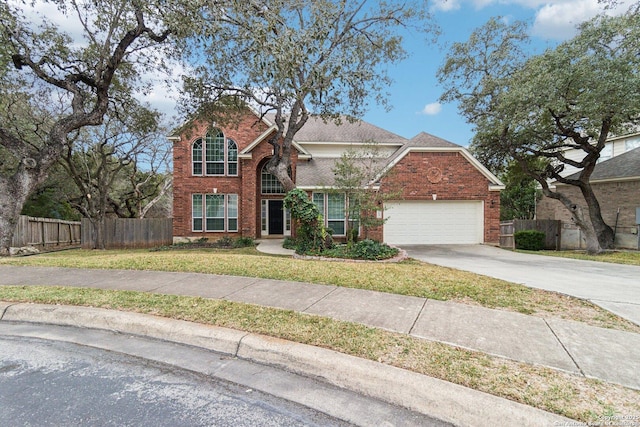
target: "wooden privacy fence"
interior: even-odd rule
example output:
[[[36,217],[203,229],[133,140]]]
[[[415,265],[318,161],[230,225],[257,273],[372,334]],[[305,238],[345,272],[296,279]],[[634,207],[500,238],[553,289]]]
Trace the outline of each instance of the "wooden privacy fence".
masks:
[[[515,241],[514,236],[516,232],[527,230],[537,230],[545,233],[545,249],[554,250],[559,250],[561,246],[561,224],[560,220],[521,220],[517,219],[512,221],[500,222],[500,247],[512,249],[515,249]]]
[[[47,218],[31,217],[20,215],[12,240],[11,246],[17,248],[31,246],[46,250],[61,247],[78,246],[81,242],[81,222],[77,221],[69,221]]]
[[[172,230],[172,218],[166,218],[130,219],[125,218],[105,219],[103,224],[94,224],[90,219],[82,218],[82,249],[92,249],[100,247],[98,239],[102,238],[104,242],[104,249],[122,249],[147,248],[173,244]]]

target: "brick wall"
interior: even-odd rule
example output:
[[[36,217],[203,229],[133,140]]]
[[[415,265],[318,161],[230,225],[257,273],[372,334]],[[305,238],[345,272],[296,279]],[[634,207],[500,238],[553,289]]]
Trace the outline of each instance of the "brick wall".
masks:
[[[239,194],[239,233],[228,233],[231,237],[241,235],[255,237],[257,219],[256,206],[256,175],[256,165],[261,159],[256,159],[255,153],[252,159],[239,159],[238,176],[192,176],[191,149],[192,143],[197,139],[205,136],[207,131],[210,127],[210,123],[202,121],[195,123],[182,133],[179,140],[174,142],[173,151],[174,179],[173,233],[175,237],[207,237],[212,240],[216,240],[226,233],[214,233],[192,232],[191,215],[191,198],[193,193],[213,193],[215,188],[218,194]],[[216,126],[224,133],[225,137],[233,139],[237,143],[239,152],[243,150],[260,136],[267,128],[263,122],[258,122],[256,116],[248,111],[242,118],[227,126]],[[260,152],[264,151],[261,147]]]
[[[499,220],[500,202],[499,191],[489,191],[489,180],[459,152],[411,152],[400,161],[383,181],[382,186],[383,191],[400,191],[402,200],[432,200],[432,195],[437,194],[437,200],[484,200],[484,240],[488,243],[495,243],[499,241]]]
[[[615,225],[617,210],[620,207],[620,214],[618,220],[618,229],[635,229],[635,223],[636,207],[640,207],[640,181],[627,181],[623,182],[593,183],[592,187],[600,205],[603,218],[606,223],[612,227]],[[556,219],[566,222],[572,222],[570,212],[558,201],[544,196],[537,206],[537,219]],[[578,188],[567,186],[558,186],[558,190],[569,197],[572,201],[586,210],[586,203]]]
[[[618,238],[628,240],[631,246],[622,241],[620,247],[637,247],[634,236],[637,232],[637,227],[635,223],[636,208],[640,206],[640,181],[624,181],[621,182],[592,183],[593,190],[599,202],[604,221],[613,228],[615,226],[618,207],[620,211],[617,228]],[[562,220],[563,230],[577,229],[567,209],[559,201],[544,196],[536,205],[536,218],[541,219],[551,219]],[[566,195],[576,204],[582,207],[586,211],[586,203],[577,187],[561,185],[557,187],[559,191]],[[563,246],[569,248],[564,243],[570,244],[563,240]]]

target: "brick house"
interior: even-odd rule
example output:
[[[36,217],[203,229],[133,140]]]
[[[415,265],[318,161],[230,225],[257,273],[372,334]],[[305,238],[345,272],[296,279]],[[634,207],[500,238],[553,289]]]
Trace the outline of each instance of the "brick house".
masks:
[[[638,212],[640,208],[640,135],[633,135],[626,138],[617,138],[611,141],[606,152],[612,152],[617,153],[612,157],[605,156],[605,160],[596,165],[590,179],[594,192],[599,203],[604,221],[615,230],[615,246],[621,248],[640,249],[640,241],[638,237]],[[575,224],[566,208],[558,201],[544,196],[536,205],[536,218],[560,220],[562,225],[561,236],[561,249],[586,249],[586,243],[581,231]],[[557,190],[565,194],[579,205],[586,211],[586,203],[577,187],[565,185],[557,182],[553,184]],[[571,179],[577,179],[578,173],[567,176]]]
[[[402,188],[401,197],[386,204],[377,214],[389,218],[383,226],[373,231],[371,237],[393,244],[496,243],[499,239],[499,194],[503,184],[462,147],[423,132],[409,140],[363,121],[352,123],[345,121],[340,125],[325,122],[319,118],[311,118],[297,134],[294,143],[291,176],[298,187],[306,190],[323,214],[327,226],[331,228],[335,238],[345,237],[345,213],[348,202],[344,195],[330,191],[334,178],[333,167],[343,152],[349,148],[357,150],[374,142],[389,174],[382,176],[377,183],[380,192],[388,188]],[[247,109],[245,114],[231,125],[221,126],[201,121],[169,138],[173,141],[174,188],[173,231],[175,240],[206,237],[213,241],[223,236],[262,238],[287,236],[292,233],[290,216],[283,206],[284,195],[281,184],[263,168],[273,153],[267,139],[276,131],[271,116],[262,117]]]

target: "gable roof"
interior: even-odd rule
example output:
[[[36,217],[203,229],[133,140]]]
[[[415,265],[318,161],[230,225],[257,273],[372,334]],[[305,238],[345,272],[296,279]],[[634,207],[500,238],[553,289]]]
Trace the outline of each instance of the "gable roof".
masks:
[[[628,180],[640,179],[640,148],[635,148],[597,164],[590,178],[591,182],[603,181]],[[577,172],[567,177],[567,179],[578,179],[580,172]]]
[[[407,139],[370,123],[360,120],[352,121],[345,117],[340,118],[340,124],[336,124],[333,120],[325,121],[321,116],[310,116],[308,120],[305,124],[297,133],[294,140],[299,143],[358,143],[375,142],[379,144],[402,145],[406,143]],[[266,114],[265,119],[272,123],[275,123],[275,114]]]
[[[425,132],[421,132],[400,148],[390,156],[385,167],[382,172],[374,181],[378,180],[405,157],[411,152],[458,152],[482,174],[489,182],[490,191],[498,191],[504,189],[504,185],[497,176],[496,176],[483,165],[467,150],[461,146],[429,134]]]
[[[459,145],[451,142],[427,133],[425,132],[421,132],[410,140],[408,144],[410,146],[433,147],[462,147]]]

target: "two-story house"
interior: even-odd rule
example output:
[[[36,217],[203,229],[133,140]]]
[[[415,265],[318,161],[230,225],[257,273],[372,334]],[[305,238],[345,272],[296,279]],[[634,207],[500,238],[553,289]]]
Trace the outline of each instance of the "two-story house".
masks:
[[[391,244],[495,243],[499,240],[499,194],[503,184],[464,148],[423,132],[410,140],[363,121],[344,121],[340,126],[313,116],[295,136],[291,175],[298,188],[306,190],[323,214],[324,221],[338,240],[345,235],[348,199],[344,195],[331,190],[334,180],[334,167],[343,152],[375,143],[386,169],[393,172],[382,177],[376,185],[380,192],[392,187],[401,189],[397,198],[380,207],[380,212],[388,221],[370,236]],[[170,137],[173,142],[174,186],[174,239],[194,239],[206,237],[213,241],[225,235],[258,238],[280,237],[292,234],[291,218],[283,205],[284,191],[277,179],[264,169],[273,152],[268,140],[276,131],[271,116],[261,117],[248,108],[239,120],[224,126],[201,120]]]
[[[640,249],[639,229],[640,215],[640,132],[608,138],[590,179],[590,183],[599,202],[604,221],[615,230],[615,247]],[[585,249],[586,243],[582,232],[573,222],[570,214],[559,201],[543,196],[536,204],[536,219],[560,220],[562,225],[560,240],[562,249]],[[551,187],[565,194],[577,204],[586,210],[586,203],[578,188],[553,181]],[[565,157],[578,161],[582,160],[586,154],[580,149],[568,149],[565,153]],[[562,176],[577,179],[580,170],[568,165],[562,172]]]

